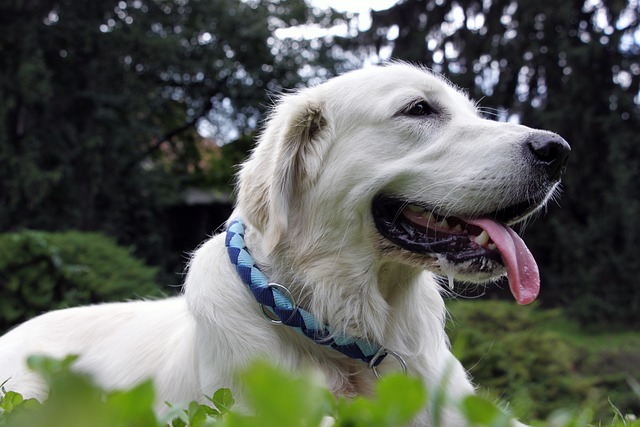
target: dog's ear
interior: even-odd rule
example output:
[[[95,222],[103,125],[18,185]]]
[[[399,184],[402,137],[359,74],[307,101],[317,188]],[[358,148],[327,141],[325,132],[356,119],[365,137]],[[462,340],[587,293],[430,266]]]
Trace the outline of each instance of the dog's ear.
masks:
[[[320,103],[308,90],[297,93],[283,96],[275,107],[257,144],[249,159],[243,164],[239,174],[238,206],[247,221],[259,229],[263,235],[263,252],[268,253],[274,250],[288,228],[288,217],[292,198],[309,188],[319,175],[323,156],[327,143],[324,130],[327,123]]]

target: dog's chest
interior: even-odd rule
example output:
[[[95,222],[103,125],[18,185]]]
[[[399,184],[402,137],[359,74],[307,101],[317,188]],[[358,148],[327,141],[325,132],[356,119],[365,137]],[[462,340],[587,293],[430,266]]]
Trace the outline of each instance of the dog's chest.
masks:
[[[361,366],[354,366],[352,363],[341,367],[339,375],[332,374],[328,375],[329,388],[336,396],[352,398],[361,395],[372,395],[374,388],[375,378],[370,370]]]

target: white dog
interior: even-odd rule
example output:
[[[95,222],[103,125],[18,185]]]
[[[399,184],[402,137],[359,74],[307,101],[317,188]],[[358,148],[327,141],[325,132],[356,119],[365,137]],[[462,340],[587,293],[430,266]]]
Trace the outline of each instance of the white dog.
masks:
[[[276,105],[254,151],[239,173],[237,207],[231,217],[241,219],[230,232],[212,237],[196,251],[189,265],[183,295],[165,300],[106,304],[54,311],[24,323],[0,338],[0,382],[9,379],[5,387],[41,399],[47,395],[41,379],[25,368],[25,357],[38,352],[58,357],[80,354],[75,366],[108,388],[128,387],[146,378],[154,379],[159,405],[200,399],[221,387],[230,387],[242,403],[242,388],[234,374],[258,357],[266,357],[288,370],[315,369],[335,395],[370,394],[378,375],[404,368],[432,390],[444,386],[453,399],[475,392],[463,366],[451,355],[444,329],[445,311],[440,285],[434,274],[471,282],[485,282],[507,273],[513,295],[520,304],[532,302],[540,287],[537,266],[522,240],[509,228],[543,206],[556,190],[570,146],[554,133],[483,119],[467,97],[435,74],[402,63],[350,72],[323,84],[283,96]],[[443,411],[442,426],[461,426],[465,423],[453,407]],[[431,415],[426,407],[413,425],[430,426]]]

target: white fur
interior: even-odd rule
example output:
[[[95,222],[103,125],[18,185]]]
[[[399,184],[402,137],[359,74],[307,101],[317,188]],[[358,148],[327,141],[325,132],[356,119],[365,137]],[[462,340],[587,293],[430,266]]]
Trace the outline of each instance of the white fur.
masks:
[[[533,131],[523,126],[483,120],[467,97],[436,75],[408,65],[396,64],[349,73],[318,86],[283,96],[273,111],[258,144],[239,174],[237,209],[233,212],[247,223],[246,241],[250,250],[270,280],[286,285],[301,305],[332,326],[355,336],[371,339],[402,355],[412,374],[421,378],[431,391],[444,384],[451,398],[459,398],[475,391],[464,369],[451,353],[444,330],[445,308],[436,279],[425,268],[437,273],[447,269],[467,280],[467,275],[428,257],[412,257],[400,251],[386,250],[371,218],[371,201],[381,190],[437,207],[439,211],[471,215],[489,211],[505,199],[521,197],[529,181],[526,162],[520,158],[522,141]],[[54,311],[31,320],[0,337],[0,381],[11,378],[5,387],[41,399],[47,394],[40,379],[24,367],[25,357],[36,352],[56,356],[80,354],[76,369],[92,374],[99,383],[107,388],[128,387],[148,377],[154,378],[160,410],[165,400],[178,403],[201,399],[221,387],[230,387],[242,404],[242,387],[234,374],[257,357],[264,356],[288,370],[297,371],[311,368],[321,373],[326,385],[337,395],[370,394],[376,378],[366,365],[312,342],[290,328],[274,326],[267,320],[228,260],[222,234],[201,245],[190,262],[183,295],[165,300],[108,304]],[[441,115],[423,120],[397,114],[413,101],[423,98],[439,108]],[[445,410],[442,424],[451,427],[466,425],[453,407]],[[431,425],[428,406],[413,423],[417,426]],[[379,367],[382,373],[399,369],[391,356]]]

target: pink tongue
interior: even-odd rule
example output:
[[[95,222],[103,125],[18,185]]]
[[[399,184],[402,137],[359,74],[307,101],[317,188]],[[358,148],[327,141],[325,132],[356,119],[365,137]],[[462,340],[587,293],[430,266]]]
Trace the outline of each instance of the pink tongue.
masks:
[[[523,240],[510,228],[494,221],[487,219],[477,219],[473,220],[464,220],[485,230],[495,244],[501,255],[507,270],[507,275],[511,291],[516,300],[519,304],[528,304],[534,301],[539,293],[540,283],[538,267],[535,260]]]

